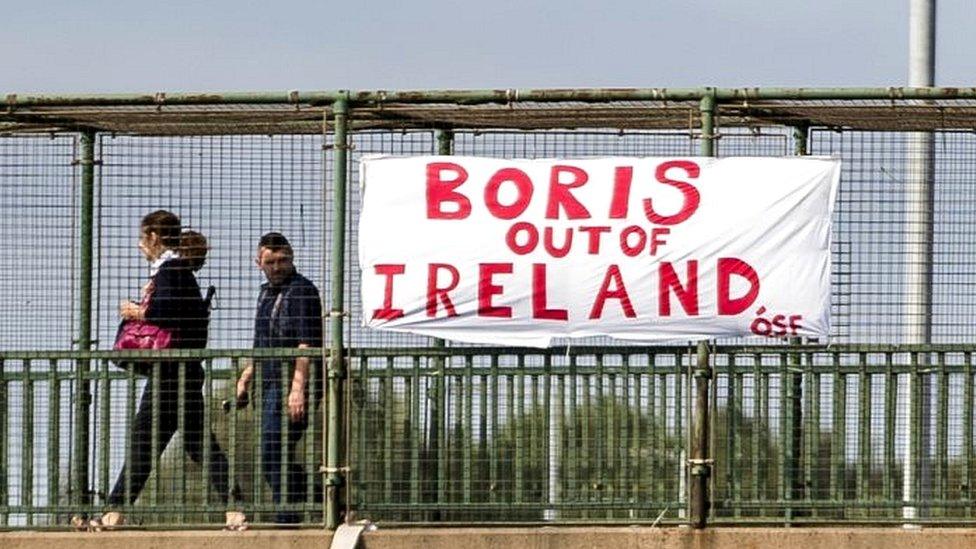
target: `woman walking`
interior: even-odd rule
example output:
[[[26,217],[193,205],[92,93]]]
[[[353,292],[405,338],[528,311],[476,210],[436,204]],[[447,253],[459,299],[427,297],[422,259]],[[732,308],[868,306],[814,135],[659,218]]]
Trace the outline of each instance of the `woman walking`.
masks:
[[[206,346],[209,311],[193,272],[202,266],[202,261],[180,257],[181,222],[178,216],[165,210],[158,210],[147,215],[141,220],[139,249],[150,264],[150,279],[143,288],[141,302],[123,301],[118,309],[123,322],[141,322],[163,329],[171,339],[167,348],[198,349]],[[184,427],[183,446],[190,458],[201,465],[204,460],[203,433],[204,403],[202,391],[204,374],[200,360],[158,362],[159,376],[151,375],[144,389],[137,412],[130,429],[130,453],[107,500],[109,507],[114,508],[134,504],[150,475],[153,459],[162,453],[179,426],[180,388],[180,368],[184,369],[182,393]],[[219,498],[226,503],[229,496],[228,462],[213,433],[208,441],[210,457],[210,480]],[[125,522],[120,511],[113,509],[93,521],[93,526],[118,526]],[[243,512],[227,510],[226,517],[228,528],[239,529],[246,527]],[[152,432],[153,402],[158,402],[157,455],[153,456]],[[238,492],[235,487],[233,496],[236,503]]]

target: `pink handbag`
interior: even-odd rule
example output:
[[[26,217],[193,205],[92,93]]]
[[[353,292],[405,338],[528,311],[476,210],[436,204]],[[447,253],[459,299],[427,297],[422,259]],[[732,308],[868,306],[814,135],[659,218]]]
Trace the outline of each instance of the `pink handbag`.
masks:
[[[170,348],[172,341],[172,335],[171,331],[143,321],[133,320],[123,322],[119,328],[113,348],[115,350],[153,350]]]

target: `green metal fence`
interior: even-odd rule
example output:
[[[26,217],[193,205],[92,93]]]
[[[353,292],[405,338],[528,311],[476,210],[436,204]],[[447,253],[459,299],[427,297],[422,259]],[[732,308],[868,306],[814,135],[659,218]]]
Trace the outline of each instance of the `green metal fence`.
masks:
[[[5,442],[0,449],[0,523],[5,527],[54,528],[67,526],[73,516],[100,515],[117,477],[123,480],[126,498],[131,492],[132,468],[119,477],[120,464],[132,461],[134,451],[129,438],[143,387],[150,378],[159,387],[165,359],[179,363],[180,370],[201,358],[205,376],[202,390],[205,400],[201,424],[190,424],[185,404],[192,381],[180,373],[176,394],[162,395],[157,391],[149,402],[152,412],[152,472],[136,504],[121,507],[130,525],[148,527],[221,525],[225,510],[245,509],[254,523],[271,522],[279,511],[295,512],[308,524],[322,523],[323,503],[320,473],[317,467],[322,451],[323,408],[320,396],[310,392],[310,424],[294,453],[283,452],[280,458],[283,469],[294,463],[305,464],[306,497],[301,503],[274,503],[262,476],[262,454],[258,445],[262,437],[261,402],[260,368],[250,405],[238,408],[233,385],[245,364],[264,358],[320,357],[322,350],[169,351],[154,354],[152,363],[145,362],[145,371],[119,367],[128,360],[145,359],[146,353],[101,351],[4,352],[0,365],[0,434]],[[161,440],[159,432],[166,429],[161,408],[165,398],[179,399],[176,438]],[[226,456],[229,481],[223,493],[219,493],[210,468],[219,451]],[[92,392],[91,407],[83,425],[74,413],[76,396],[84,385]],[[77,467],[76,442],[81,429],[87,436],[87,458]],[[187,436],[195,433],[202,441],[196,454],[188,448]],[[313,368],[311,384],[323,383]],[[82,374],[78,363],[89,365]],[[218,445],[209,444],[212,436]]]
[[[685,463],[688,457],[689,407],[695,349],[585,347],[539,351],[476,349],[375,351],[360,357],[351,396],[354,416],[351,484],[357,508],[388,521],[687,522],[689,515]],[[951,523],[972,521],[973,347],[873,347],[801,348],[724,346],[710,350],[716,378],[710,400],[714,467],[712,523],[770,523],[903,522],[905,508],[916,508],[927,522]],[[934,422],[933,485],[917,500],[904,500],[902,479],[905,462],[917,467],[922,451],[916,443],[916,456],[906,456],[904,442],[910,424]],[[928,377],[935,387],[937,418],[904,417],[909,381]],[[437,356],[447,356],[444,366],[432,367]]]
[[[307,524],[331,527],[354,518],[410,523],[585,522],[707,523],[972,522],[973,377],[976,247],[972,226],[976,93],[974,89],[702,89],[682,90],[504,90],[453,92],[334,92],[271,94],[195,94],[68,97],[8,95],[0,123],[0,244],[9,252],[0,266],[0,528],[64,528],[73,514],[98,514],[129,450],[125,445],[145,379],[115,366],[124,356],[108,350],[117,324],[116,304],[138,291],[146,273],[135,247],[138,219],[151,209],[170,208],[210,238],[212,249],[199,281],[218,287],[208,350],[176,352],[176,360],[204,362],[204,424],[179,423],[177,431],[214,439],[225,454],[241,500],[225,504],[211,485],[209,445],[196,461],[177,436],[153,466],[153,475],[139,500],[123,510],[141,527],[220,526],[222,510],[241,507],[259,524],[277,513],[261,474],[259,413],[253,408],[223,410],[245,361],[271,355],[250,349],[259,274],[251,264],[257,237],[267,230],[283,230],[295,244],[298,268],[321,289],[327,348],[269,354],[319,357],[326,363],[322,398],[296,455],[284,456],[304,466],[305,501],[287,506]],[[833,236],[831,342],[746,339],[664,347],[621,344],[605,338],[560,342],[552,350],[481,348],[361,329],[357,270],[358,158],[370,153],[536,157],[832,154],[844,162]],[[919,259],[910,252],[918,234],[929,234],[929,306],[921,320],[910,287]],[[920,158],[919,135],[930,144],[928,223],[918,216],[911,195]],[[920,319],[928,334],[923,342],[915,337]]]

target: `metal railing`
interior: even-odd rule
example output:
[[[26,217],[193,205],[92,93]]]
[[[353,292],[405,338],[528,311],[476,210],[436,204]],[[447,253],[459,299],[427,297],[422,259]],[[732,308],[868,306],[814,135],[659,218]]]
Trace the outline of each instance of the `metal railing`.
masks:
[[[475,349],[376,351],[359,355],[353,374],[351,505],[367,517],[391,521],[688,522],[689,516],[688,482],[695,348],[580,348],[533,351]],[[972,522],[973,347],[717,347],[710,352],[716,378],[710,400],[714,474],[710,480],[714,501],[709,521],[722,523],[903,522],[904,508],[917,508],[919,522]],[[919,455],[905,455],[910,423],[935,423],[932,453],[935,483],[916,501],[904,500],[900,475],[905,467],[918,467]],[[919,418],[916,403],[906,416],[908,378],[933,380],[937,418]]]
[[[141,526],[222,524],[224,511],[245,510],[254,523],[273,522],[278,513],[293,513],[305,524],[322,523],[323,503],[321,479],[323,418],[321,369],[311,368],[307,426],[293,453],[288,451],[289,422],[283,418],[280,433],[280,455],[273,457],[262,453],[264,389],[261,360],[322,356],[322,349],[287,350],[122,352],[0,352],[0,527],[64,527],[75,516],[98,516],[109,509],[124,512],[128,524]],[[274,503],[264,477],[265,460],[280,464],[282,476],[295,464],[304,467],[302,502],[287,497],[288,486],[285,482],[281,502]],[[236,399],[236,379],[245,364],[258,363],[247,402]],[[72,412],[81,385],[91,390],[91,413],[80,417]],[[142,460],[150,474],[139,491],[135,462]],[[90,440],[85,455],[91,457],[78,464],[76,440]],[[291,384],[287,369],[282,369],[282,392]]]
[[[129,451],[126,446],[144,378],[113,366],[127,358],[159,361],[154,378],[165,360],[203,363],[204,412],[199,427],[177,417],[177,432],[195,427],[216,437],[247,508],[259,523],[282,508],[267,502],[255,409],[222,411],[244,359],[271,357],[255,350],[211,350],[129,356],[105,351],[116,325],[115,304],[144,283],[133,241],[146,204],[179,210],[184,219],[213,238],[215,252],[202,276],[220,287],[209,340],[219,348],[248,346],[257,278],[248,279],[256,235],[277,227],[295,238],[300,269],[323,288],[327,350],[306,351],[323,358],[322,394],[299,459],[305,467],[305,501],[285,509],[330,528],[354,516],[394,522],[718,522],[969,522],[972,516],[973,430],[972,324],[974,247],[971,207],[976,92],[973,88],[661,89],[616,90],[327,91],[306,93],[166,94],[55,96],[8,94],[0,122],[0,185],[4,245],[31,249],[0,266],[0,528],[62,526],[73,513],[99,513]],[[492,155],[498,157],[836,154],[843,164],[832,243],[832,347],[749,340],[693,348],[624,346],[603,339],[545,351],[449,346],[417,336],[367,332],[355,325],[362,312],[355,296],[358,200],[353,163],[364,154],[436,154]],[[124,509],[147,527],[214,524],[226,507],[210,485],[213,450],[197,461],[171,442],[140,500]],[[913,145],[917,132],[930,132],[933,170],[917,173],[924,156]],[[921,328],[930,345],[905,346]],[[905,252],[922,239],[930,258]],[[930,183],[931,202],[910,199]],[[160,410],[148,428],[160,432]]]
[[[120,507],[141,527],[219,525],[225,509],[243,509],[258,523],[273,521],[273,512],[294,511],[306,525],[323,524],[324,428],[331,424],[347,425],[348,442],[343,460],[348,472],[341,508],[347,515],[384,522],[685,523],[690,519],[690,467],[696,349],[667,347],[578,347],[545,349],[433,348],[350,349],[349,383],[341,418],[328,418],[331,408],[314,397],[309,428],[296,454],[284,456],[304,466],[305,500],[299,503],[273,505],[261,473],[259,405],[233,410],[233,381],[246,361],[272,357],[321,356],[321,351],[168,351],[154,357],[187,363],[203,358],[205,405],[202,425],[189,425],[180,414],[177,432],[198,429],[205,442],[212,433],[228,460],[231,494],[216,494],[209,475],[215,455],[206,445],[197,461],[180,443],[151,458],[154,473],[135,505]],[[715,377],[709,399],[713,505],[708,518],[712,523],[905,523],[905,509],[915,509],[915,523],[971,523],[973,502],[974,352],[973,346],[783,346],[760,347],[720,346],[708,350]],[[144,377],[116,366],[125,359],[145,358],[145,354],[102,352],[0,353],[0,441],[18,441],[0,446],[0,527],[64,527],[72,515],[101,512],[123,462],[132,459],[129,435]],[[90,482],[81,494],[67,479],[72,461],[72,441],[79,429],[88,430],[91,442]],[[93,364],[83,378],[93,389],[92,415],[86,427],[69,414],[80,363]],[[902,480],[905,467],[918,469],[923,451],[931,455],[932,483],[924,487],[921,475],[914,475],[918,499],[906,500]],[[922,378],[932,381],[934,418],[919,417],[920,403],[906,389],[918,390]],[[906,440],[924,421],[934,425],[931,449]],[[153,403],[153,434],[165,425],[159,400]],[[262,401],[258,383],[252,401]],[[156,379],[162,362],[153,362]]]

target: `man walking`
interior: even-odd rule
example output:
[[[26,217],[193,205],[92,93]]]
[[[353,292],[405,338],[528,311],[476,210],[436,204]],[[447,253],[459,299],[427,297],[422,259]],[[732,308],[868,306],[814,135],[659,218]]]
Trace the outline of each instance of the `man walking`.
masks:
[[[312,368],[321,362],[305,357],[294,358],[294,372],[290,372],[291,359],[261,359],[257,364],[260,369],[262,424],[261,440],[262,472],[271,489],[273,501],[276,505],[301,503],[306,497],[305,469],[292,455],[308,424],[309,391],[320,397],[321,376],[316,376],[316,387],[309,387]],[[261,286],[255,318],[254,349],[322,347],[321,304],[318,290],[313,283],[295,270],[293,250],[285,235],[271,231],[260,238],[255,262],[268,281]],[[243,371],[237,383],[237,401],[244,401],[255,372],[253,363]],[[279,523],[295,523],[300,521],[300,514],[293,510],[279,512],[275,520]],[[282,459],[288,462],[282,479]],[[283,433],[283,413],[287,413],[287,422]]]

